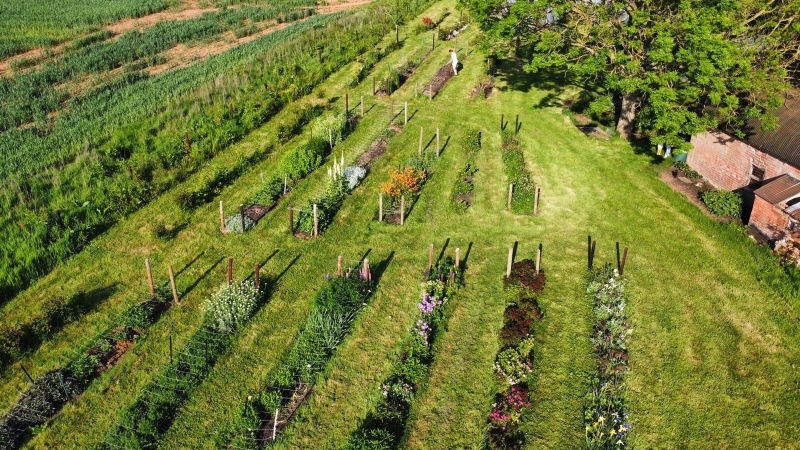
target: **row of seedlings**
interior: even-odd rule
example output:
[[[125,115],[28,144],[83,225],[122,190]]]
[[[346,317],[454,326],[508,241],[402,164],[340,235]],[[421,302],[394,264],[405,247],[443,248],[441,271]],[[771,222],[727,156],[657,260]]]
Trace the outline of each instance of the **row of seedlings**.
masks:
[[[625,280],[623,276],[627,252],[626,247],[621,261],[618,242],[617,245],[617,269],[608,264],[601,267],[593,267],[593,262],[596,243],[589,238],[589,271],[587,277],[587,295],[592,303],[596,321],[593,332],[592,341],[597,359],[597,374],[591,378],[591,391],[587,393],[584,414],[586,439],[585,448],[594,449],[624,448],[628,446],[631,427],[625,401],[625,380],[629,372],[628,339],[631,333],[631,328],[625,313]]]
[[[258,265],[256,267],[254,280],[233,281],[232,276],[232,258],[229,258],[228,281],[204,302],[205,313],[199,329],[189,339],[183,348],[174,353],[171,336],[169,349],[170,363],[148,383],[132,405],[118,414],[116,425],[106,435],[99,448],[112,449],[116,448],[135,449],[152,448],[156,447],[162,434],[169,428],[180,409],[196,387],[205,379],[215,364],[236,340],[238,333],[266,301],[272,282],[262,282]]]
[[[275,443],[291,424],[298,409],[311,392],[335,351],[348,334],[358,314],[367,303],[378,280],[373,278],[368,259],[359,262],[353,267],[344,270],[342,257],[340,255],[336,276],[326,275],[327,282],[315,295],[311,311],[304,326],[277,366],[268,373],[264,384],[267,388],[248,397],[242,410],[234,422],[222,445],[236,449],[260,449]]]
[[[57,414],[65,404],[85,391],[94,379],[118,363],[124,355],[135,343],[164,313],[171,305],[170,300],[177,301],[177,292],[174,287],[174,277],[170,276],[174,288],[154,286],[148,261],[148,278],[150,282],[150,298],[133,305],[124,310],[117,319],[117,324],[91,340],[89,344],[64,358],[63,366],[49,371],[33,380],[25,370],[32,384],[19,397],[9,411],[0,418],[0,450],[20,449],[32,435],[32,428],[44,424]]]
[[[417,306],[418,310],[416,321],[403,339],[400,355],[391,374],[380,387],[383,399],[350,436],[343,450],[371,449],[393,449],[399,447],[405,436],[407,427],[407,420],[410,415],[415,396],[427,381],[430,375],[430,368],[434,358],[435,345],[444,333],[447,321],[453,310],[453,298],[457,293],[463,282],[463,272],[460,266],[460,252],[457,248],[455,262],[448,257],[444,262],[433,264],[433,244],[431,244],[429,264],[422,277],[421,284],[421,299]]]
[[[519,214],[537,214],[540,188],[535,185],[530,173],[527,169],[517,133],[505,130],[501,132],[502,152],[502,158],[509,184],[507,211]],[[506,128],[502,122],[505,118],[501,117],[501,128]],[[517,115],[517,130],[519,125]]]
[[[458,173],[458,178],[455,183],[451,195],[451,202],[454,209],[457,213],[465,213],[472,204],[472,200],[474,188],[474,176],[477,171],[477,154],[481,147],[481,132],[475,129],[467,129],[464,134],[460,143],[461,151],[463,152],[464,162]]]
[[[516,449],[524,447],[525,437],[519,426],[524,409],[532,403],[529,387],[532,374],[534,339],[532,335],[532,328],[537,320],[542,317],[536,298],[544,291],[546,279],[544,271],[540,269],[541,245],[536,261],[525,259],[512,264],[513,248],[509,251],[509,265],[504,281],[504,299],[506,303],[503,326],[499,333],[500,348],[493,366],[497,378],[499,390],[496,394],[488,418],[488,432],[487,447],[493,449]]]

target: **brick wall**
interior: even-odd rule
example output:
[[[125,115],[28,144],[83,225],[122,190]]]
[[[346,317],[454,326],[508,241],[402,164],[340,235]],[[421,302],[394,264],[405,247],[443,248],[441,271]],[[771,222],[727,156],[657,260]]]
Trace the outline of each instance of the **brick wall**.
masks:
[[[760,197],[756,196],[750,218],[749,223],[756,226],[760,231],[771,239],[776,240],[781,239],[785,233],[789,222],[788,215],[770,203]]]
[[[687,163],[718,189],[735,190],[750,184],[751,165],[755,165],[765,169],[764,180],[770,180],[787,172],[800,180],[800,169],[794,167],[759,151],[742,141],[717,130],[713,130],[692,137],[691,142],[694,148],[688,153]]]

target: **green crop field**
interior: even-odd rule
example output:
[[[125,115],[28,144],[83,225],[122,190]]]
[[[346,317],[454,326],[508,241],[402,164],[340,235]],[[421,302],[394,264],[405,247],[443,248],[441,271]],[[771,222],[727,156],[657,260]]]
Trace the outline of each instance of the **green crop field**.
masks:
[[[517,59],[507,58],[487,68],[487,55],[478,48],[479,32],[472,23],[452,41],[435,40],[423,17],[453,28],[461,16],[455,0],[401,3],[379,1],[363,10],[320,16],[178,72],[124,88],[91,108],[110,106],[108,122],[87,122],[131,141],[132,156],[104,155],[105,161],[122,161],[106,183],[129,176],[125,164],[149,157],[168,135],[183,155],[173,167],[156,166],[148,199],[107,222],[73,254],[66,253],[0,306],[0,437],[25,433],[19,444],[0,444],[0,448],[298,448],[504,448],[491,417],[503,392],[514,392],[493,367],[510,347],[508,302],[519,308],[534,299],[541,314],[521,335],[534,350],[522,385],[530,397],[514,413],[515,442],[528,449],[593,448],[589,435],[598,420],[592,398],[601,364],[592,338],[598,325],[612,320],[594,302],[612,287],[588,284],[586,235],[597,240],[594,267],[616,262],[615,242],[628,249],[623,282],[626,372],[611,410],[627,413],[625,445],[641,448],[797,448],[800,434],[794,414],[799,408],[800,274],[751,241],[738,226],[716,222],[658,178],[668,163],[623,139],[597,140],[580,133],[561,107],[581,91],[555,77],[525,73]],[[514,260],[535,259],[540,243],[546,283],[527,294],[504,285],[509,247],[515,247]],[[431,243],[434,259],[448,275],[458,248],[461,269],[446,289],[425,283]],[[236,319],[216,314],[224,297],[254,281],[257,263],[262,290],[240,295]],[[464,67],[431,98],[425,89],[448,60],[454,47]],[[276,206],[241,233],[239,207],[255,200]],[[406,212],[403,224],[378,222],[380,194],[389,217],[402,190]],[[354,188],[332,174],[365,161],[370,154],[368,171]],[[26,399],[38,391],[51,411],[29,430],[22,419],[38,407]],[[87,350],[121,343],[126,351],[107,368]],[[296,207],[293,226],[313,235],[312,204],[318,204],[319,236],[305,239],[290,234],[289,207]],[[159,289],[156,302],[138,305],[148,297],[146,259]],[[168,267],[174,271],[180,302],[158,307],[170,297]],[[184,120],[193,121],[192,153],[183,156]],[[362,276],[336,277],[338,256]],[[448,301],[426,313],[430,297],[442,294]],[[493,91],[486,99],[478,88],[492,76]],[[509,182],[521,185],[508,212]],[[537,186],[541,189],[536,216],[529,208]],[[232,231],[221,234],[220,207]],[[226,288],[229,257],[232,261],[233,288]],[[275,422],[273,408],[293,414]],[[429,336],[420,326],[425,319],[435,328]],[[70,173],[79,181],[88,163]],[[398,45],[392,17],[400,18]],[[274,92],[255,79],[279,85]],[[373,96],[373,86],[392,91]],[[8,227],[20,220],[5,213]],[[365,258],[372,270],[364,277]]]

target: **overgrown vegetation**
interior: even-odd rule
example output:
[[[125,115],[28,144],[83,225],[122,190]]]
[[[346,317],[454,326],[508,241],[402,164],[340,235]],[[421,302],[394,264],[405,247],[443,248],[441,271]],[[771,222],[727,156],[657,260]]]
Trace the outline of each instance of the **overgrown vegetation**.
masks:
[[[700,193],[700,198],[709,210],[711,212],[717,215],[727,217],[740,217],[742,209],[742,197],[738,193],[724,190],[711,190]]]
[[[519,139],[515,133],[508,131],[501,132],[502,143],[503,161],[505,168],[505,172],[508,179],[509,183],[513,184],[513,196],[511,206],[511,212],[518,214],[532,214],[534,208],[536,187],[526,166]]]
[[[481,147],[481,132],[475,129],[466,129],[460,143],[460,149],[463,153],[465,159],[452,190],[451,199],[455,211],[461,213],[466,212],[472,201],[472,192],[474,189],[474,176],[478,169],[477,160],[477,153]]]

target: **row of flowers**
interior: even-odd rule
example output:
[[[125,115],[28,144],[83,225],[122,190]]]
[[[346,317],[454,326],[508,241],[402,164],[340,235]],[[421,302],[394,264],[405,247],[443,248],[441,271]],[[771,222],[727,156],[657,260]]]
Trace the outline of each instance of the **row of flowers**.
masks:
[[[542,316],[536,299],[544,289],[546,279],[544,271],[536,271],[535,264],[532,260],[522,260],[512,265],[511,276],[504,278],[504,299],[507,305],[504,314],[504,325],[500,332],[500,349],[493,367],[500,386],[488,418],[489,429],[488,448],[497,449],[518,449],[524,447],[525,437],[519,427],[524,408],[531,405],[532,400],[528,384],[532,375],[534,338],[532,336],[532,326]]]
[[[340,276],[327,275],[327,281],[315,295],[312,310],[292,346],[284,354],[279,364],[268,373],[263,383],[267,388],[248,397],[236,420],[232,424],[229,432],[219,444],[220,447],[247,449],[260,449],[273,444],[296,416],[295,412],[301,405],[338,347],[347,335],[358,313],[367,303],[373,291],[373,282],[370,270],[365,268],[347,270]]]
[[[433,346],[440,334],[451,310],[449,307],[462,282],[462,272],[449,260],[443,264],[425,271],[422,279],[421,299],[417,306],[417,317],[413,326],[405,337],[399,359],[395,364],[393,372],[381,386],[383,400],[350,437],[344,449],[348,450],[367,449],[390,449],[398,447],[405,432],[407,419],[410,413],[415,395],[429,377],[429,371],[433,358]]]
[[[629,371],[627,339],[631,331],[625,312],[624,280],[620,277],[618,271],[607,265],[601,268],[594,269],[589,275],[587,293],[593,302],[596,321],[592,340],[597,358],[597,374],[592,380],[592,390],[586,395],[587,403],[584,414],[587,449],[605,449],[626,447],[631,428],[625,406],[625,379]]]

